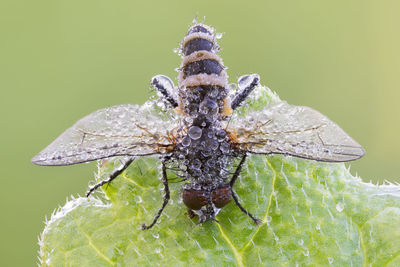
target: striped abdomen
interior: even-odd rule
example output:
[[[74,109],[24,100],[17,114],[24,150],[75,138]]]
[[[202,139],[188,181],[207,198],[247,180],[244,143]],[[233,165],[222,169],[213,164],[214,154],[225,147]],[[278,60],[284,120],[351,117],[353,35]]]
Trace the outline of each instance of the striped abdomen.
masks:
[[[194,24],[189,30],[182,42],[181,51],[183,56],[179,76],[179,85],[180,107],[181,111],[188,115],[195,115],[199,110],[199,105],[205,100],[210,99],[218,104],[218,113],[226,115],[228,109],[226,101],[227,91],[227,74],[221,58],[217,55],[218,47],[213,29],[203,24]]]

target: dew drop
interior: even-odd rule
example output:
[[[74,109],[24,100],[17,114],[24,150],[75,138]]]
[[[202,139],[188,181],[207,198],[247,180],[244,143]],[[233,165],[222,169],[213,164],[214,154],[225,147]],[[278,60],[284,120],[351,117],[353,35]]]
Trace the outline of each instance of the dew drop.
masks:
[[[164,75],[157,75],[152,78],[152,83],[158,83],[164,87],[168,92],[173,92],[174,86],[174,85],[171,79],[168,77]]]
[[[162,102],[159,102],[157,103],[156,104],[158,108],[163,108],[163,106],[164,106]],[[157,92],[158,97],[161,98],[162,96],[163,95],[159,92]]]
[[[197,126],[191,126],[188,131],[188,134],[190,138],[194,140],[198,140],[201,137],[202,133],[202,129]]]
[[[207,98],[203,101],[202,101],[199,107],[200,108],[200,112],[204,114],[207,114],[211,116],[215,115],[218,111],[218,105],[215,101],[208,98]]]
[[[181,49],[179,48],[175,48],[174,47],[173,52],[179,54],[181,53]]]
[[[181,144],[185,147],[189,146],[191,143],[191,139],[187,136],[183,138]]]
[[[337,202],[336,209],[338,212],[342,212],[344,209],[344,203],[343,202],[339,202],[338,204]]]
[[[219,92],[219,90],[215,88],[215,89],[212,90],[209,94],[209,96],[214,97],[218,96]]]
[[[192,168],[197,169],[199,169],[201,166],[202,165],[200,160],[196,159],[195,159],[192,164]]]
[[[307,257],[309,256],[309,251],[310,250],[306,249],[303,251],[303,255]]]
[[[218,141],[222,141],[224,140],[226,136],[226,132],[222,129],[220,131],[219,129],[216,133],[216,137],[218,138]]]
[[[185,164],[181,163],[179,165],[179,169],[183,171],[186,171],[187,170],[187,166]]]
[[[186,116],[185,121],[189,124],[193,123],[193,119],[191,117],[187,117]]]
[[[228,143],[227,142],[223,142],[220,146],[220,150],[224,153],[226,154],[229,153],[230,149],[230,147]]]
[[[210,150],[216,150],[219,146],[219,144],[217,140],[213,139],[210,139],[208,143]]]
[[[236,91],[238,87],[237,88],[237,84],[233,83],[229,84],[228,87],[229,91]]]
[[[328,257],[328,261],[330,265],[331,264],[334,262],[334,259],[331,257]]]
[[[301,238],[298,242],[298,243],[301,247],[304,243],[304,240],[302,239]]]
[[[201,153],[204,157],[208,157],[212,155],[212,152],[209,150],[205,150],[201,151]]]

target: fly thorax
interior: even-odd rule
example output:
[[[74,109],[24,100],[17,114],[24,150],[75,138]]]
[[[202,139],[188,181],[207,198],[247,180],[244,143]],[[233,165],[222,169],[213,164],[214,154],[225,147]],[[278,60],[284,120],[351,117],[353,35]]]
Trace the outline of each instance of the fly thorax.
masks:
[[[192,120],[194,121],[186,126],[187,132],[182,135],[183,137],[178,145],[175,156],[179,161],[179,167],[181,171],[183,171],[185,178],[191,181],[195,181],[200,184],[207,185],[213,184],[217,185],[225,182],[228,175],[227,165],[228,166],[232,157],[232,150],[225,130],[220,127],[219,122],[211,123],[209,124],[204,121],[198,120]]]

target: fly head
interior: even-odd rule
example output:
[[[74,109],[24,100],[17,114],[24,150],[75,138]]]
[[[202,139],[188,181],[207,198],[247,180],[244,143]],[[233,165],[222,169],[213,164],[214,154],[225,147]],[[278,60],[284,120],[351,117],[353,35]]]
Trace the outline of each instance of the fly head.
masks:
[[[212,184],[208,185],[200,185],[189,183],[184,186],[182,193],[182,199],[187,208],[192,211],[199,216],[201,222],[208,220],[216,220],[215,217],[221,209],[225,206],[231,201],[232,197],[232,191],[230,186],[226,184],[216,185]]]

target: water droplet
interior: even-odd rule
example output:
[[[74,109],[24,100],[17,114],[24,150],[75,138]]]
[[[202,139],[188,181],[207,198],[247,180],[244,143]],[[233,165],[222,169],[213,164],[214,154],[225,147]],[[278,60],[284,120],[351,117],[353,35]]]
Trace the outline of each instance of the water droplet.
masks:
[[[259,75],[257,74],[252,74],[250,75],[244,75],[240,77],[239,77],[238,81],[238,85],[239,89],[243,89],[247,87],[252,83],[255,78],[258,78],[259,81]]]
[[[229,153],[230,149],[230,145],[226,142],[222,142],[224,143],[221,143],[220,148],[221,151],[226,154]]]
[[[187,170],[187,166],[185,164],[181,163],[179,165],[179,169],[183,171],[186,171]]]
[[[328,261],[330,265],[331,264],[334,262],[334,259],[331,257],[328,257]]]
[[[208,150],[205,150],[201,151],[201,153],[204,157],[208,157],[212,155],[212,152]]]
[[[184,98],[183,100],[182,98],[182,103],[186,106],[187,106],[191,103],[190,102],[188,99]]]
[[[317,224],[316,227],[317,230],[320,230],[321,228],[320,224]]]
[[[216,150],[219,146],[219,144],[217,140],[215,139],[211,139],[207,142],[207,146],[208,145],[210,150]]]
[[[188,131],[188,134],[190,138],[194,140],[198,140],[201,137],[202,133],[202,129],[197,126],[191,126]]]
[[[168,92],[173,92],[174,88],[174,85],[171,79],[168,77],[164,75],[157,75],[152,78],[152,83],[158,83],[164,87]]]
[[[218,96],[219,92],[219,90],[215,88],[215,89],[212,90],[209,94],[210,97],[214,97]]]
[[[200,112],[204,114],[209,114],[207,115],[214,116],[217,112],[218,114],[218,105],[215,101],[208,98],[207,98],[203,101],[202,101],[199,108],[200,108]]]
[[[199,169],[201,166],[202,165],[200,160],[196,159],[195,159],[192,164],[192,168],[197,169]]]
[[[187,117],[186,116],[185,121],[189,124],[193,123],[193,119],[191,117]]]
[[[220,131],[219,129],[216,133],[216,137],[217,137],[219,141],[223,141],[224,140],[226,136],[226,132],[222,129]]]
[[[307,257],[309,256],[309,251],[310,250],[306,249],[303,251],[303,255]]]
[[[187,136],[183,138],[181,144],[185,147],[189,146],[191,143],[191,139]]]
[[[344,209],[344,203],[343,202],[339,202],[338,204],[337,202],[336,209],[338,212],[342,212]]]
[[[301,238],[298,242],[298,243],[301,247],[304,243],[304,240],[302,239]]]
[[[229,84],[228,87],[229,91],[236,91],[238,87],[237,84],[233,83]]]

